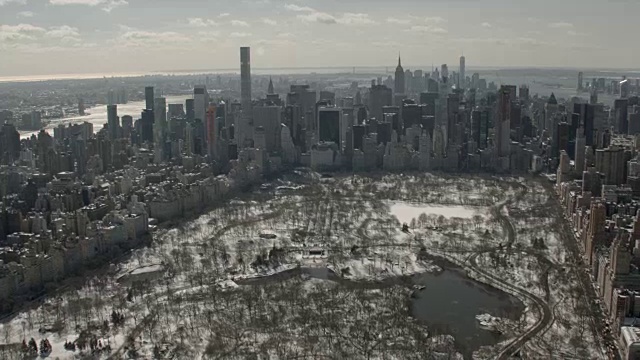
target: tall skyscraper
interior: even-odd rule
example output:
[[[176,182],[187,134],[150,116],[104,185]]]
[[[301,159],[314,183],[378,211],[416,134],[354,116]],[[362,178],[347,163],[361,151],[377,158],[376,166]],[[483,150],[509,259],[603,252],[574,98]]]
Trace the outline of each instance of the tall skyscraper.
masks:
[[[164,136],[167,126],[167,119],[166,98],[161,97],[154,99],[154,118],[153,131],[154,141],[155,145],[164,143]]]
[[[150,86],[146,86],[148,87],[145,87],[145,101],[146,105],[145,109],[148,110],[153,110],[154,106],[154,98],[155,100],[154,93],[154,87]]]
[[[616,131],[620,134],[626,135],[628,131],[628,103],[629,103],[628,99],[616,99],[614,102],[615,120],[615,124],[614,124]]]
[[[268,87],[267,94],[275,94],[274,87],[272,80],[272,79],[270,76]]]
[[[466,60],[464,56],[464,55],[460,57],[460,58],[459,80],[458,87],[463,89],[466,88],[466,76],[465,72]]]
[[[0,128],[0,163],[9,164],[16,160],[20,157],[20,135],[13,124],[5,123]]]
[[[186,119],[189,123],[195,119],[195,114],[194,99],[186,99],[185,104],[185,111]]]
[[[394,90],[395,94],[404,94],[405,92],[406,87],[405,78],[405,73],[401,64],[401,59],[399,55],[398,60],[398,64],[395,71],[395,77]]]
[[[583,72],[579,72],[578,75],[578,83],[577,90],[579,91],[583,90]]]
[[[320,107],[318,113],[318,140],[322,142],[333,142],[339,146],[341,145],[341,135],[340,130],[341,126],[341,109],[333,107]]]
[[[241,72],[241,104],[243,113],[246,118],[252,117],[251,110],[251,84],[252,86],[251,77],[250,54],[250,47],[241,47],[240,50]]]
[[[585,167],[585,157],[586,139],[584,135],[584,130],[581,128],[579,128],[576,133],[576,138],[574,156],[575,172],[579,175],[583,174]]]
[[[194,114],[195,119],[199,119],[204,123],[206,119],[206,111],[209,101],[208,93],[205,85],[196,85],[194,88],[194,104],[193,108]]]
[[[217,130],[215,125],[216,117],[216,105],[209,105],[206,112],[206,121],[205,125],[206,129],[206,137],[208,148],[208,154],[213,157],[215,155],[216,137],[217,137],[216,132]]]
[[[253,107],[253,119],[255,128],[260,127],[264,130],[265,150],[269,153],[280,150],[281,139],[282,108],[279,106],[267,105]]]
[[[496,149],[499,157],[505,157],[510,155],[510,126],[511,104],[511,89],[507,87],[501,87],[499,92],[497,118],[495,125],[496,129]]]
[[[119,119],[117,113],[117,105],[107,105],[107,113],[108,123],[107,121],[109,137],[111,140],[118,138],[119,128]]]
[[[392,93],[390,89],[384,85],[373,85],[370,90],[369,97],[369,105],[370,115],[380,122],[384,120],[383,117],[383,106],[390,106],[392,102]]]
[[[145,109],[142,113],[141,118],[142,116],[141,123],[141,138],[142,142],[153,142],[153,126],[155,119],[153,110]]]

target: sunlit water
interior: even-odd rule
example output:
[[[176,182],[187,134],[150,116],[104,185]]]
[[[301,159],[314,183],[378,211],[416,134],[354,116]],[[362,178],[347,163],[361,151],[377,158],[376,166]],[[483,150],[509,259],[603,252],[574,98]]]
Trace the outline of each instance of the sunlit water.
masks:
[[[107,105],[99,105],[86,110],[90,114],[83,116],[75,116],[52,120],[45,130],[51,134],[53,133],[53,128],[54,128],[61,124],[71,124],[76,123],[89,122],[93,124],[95,132],[99,131],[107,122]],[[118,104],[118,116],[131,115],[135,121],[141,117],[141,113],[145,106],[145,101],[136,101],[125,104]],[[191,95],[179,95],[177,96],[166,96],[167,104],[184,104],[186,99],[191,98]],[[38,131],[25,131],[21,133],[21,138],[26,138],[38,133]]]

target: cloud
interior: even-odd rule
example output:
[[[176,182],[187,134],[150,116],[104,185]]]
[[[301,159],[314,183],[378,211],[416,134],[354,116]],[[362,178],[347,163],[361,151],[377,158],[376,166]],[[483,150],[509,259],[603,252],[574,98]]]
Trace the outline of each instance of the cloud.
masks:
[[[567,34],[571,36],[587,36],[588,34],[582,32],[578,32],[573,30],[569,30],[568,32],[567,30]]]
[[[447,21],[447,20],[441,17],[437,16],[433,17],[426,17],[422,18],[422,21],[428,24],[439,24],[446,23]]]
[[[16,25],[0,25],[0,42],[16,42],[26,40],[35,40],[37,36],[39,36],[46,32],[44,28],[35,26],[30,24],[20,24]]]
[[[405,30],[409,32],[423,33],[440,34],[444,34],[448,33],[448,31],[442,27],[430,25],[413,25],[415,26],[411,26],[409,29]]]
[[[230,16],[230,13],[222,13],[217,16],[220,18],[222,18]]]
[[[277,24],[278,23],[274,20],[267,18],[263,18],[261,19],[264,24],[272,26],[276,26]]]
[[[295,36],[294,34],[287,32],[283,32],[285,33],[280,33],[275,36],[278,38],[286,39],[289,38],[294,38]]]
[[[280,46],[287,46],[294,45],[295,43],[296,42],[289,39],[283,38],[285,39],[261,39],[255,42],[256,44],[269,47]]]
[[[128,0],[49,0],[49,3],[53,5],[82,5],[95,7],[96,6],[100,6],[103,11],[109,12],[118,7],[123,6],[128,4]]]
[[[370,18],[368,14],[360,13],[344,13],[341,17],[337,19],[337,22],[342,24],[349,25],[365,25],[374,24],[375,22]]]
[[[30,11],[22,11],[18,13],[17,16],[23,18],[29,18],[34,16],[35,14],[34,12]]]
[[[547,46],[545,47],[557,46],[557,43],[543,41],[535,38],[526,37],[504,38],[489,38],[483,37],[481,38],[463,38],[451,39],[451,41],[462,43],[479,44],[483,44],[516,47],[523,50],[529,50],[536,47],[540,47]]]
[[[159,32],[136,30],[125,31],[118,39],[110,41],[116,46],[133,47],[157,47],[163,45],[171,45],[172,47],[178,44],[190,43],[192,39],[182,34],[170,31],[163,32]]]
[[[300,6],[293,4],[285,4],[284,7],[287,11],[288,10],[296,12],[315,12],[316,10],[312,8],[305,6]]]
[[[242,38],[251,37],[252,35],[251,33],[241,32],[232,32],[229,36],[233,38]]]
[[[0,6],[3,6],[11,3],[22,4],[22,5],[26,4],[26,0],[0,0]]]
[[[386,22],[389,23],[396,24],[407,25],[411,23],[411,20],[407,19],[402,19],[391,17],[390,17],[386,19]]]
[[[249,23],[245,22],[247,21],[237,20],[231,20],[231,25],[237,27],[250,27]]]
[[[335,16],[324,12],[316,11],[306,13],[297,15],[297,18],[302,21],[308,23],[318,23],[330,25],[333,24],[340,24],[350,26],[370,25],[376,23],[368,14],[360,13],[345,13],[339,16]]]
[[[419,24],[442,24],[447,22],[448,21],[444,18],[439,16],[429,16],[425,17],[423,16],[419,16],[409,15],[408,18]]]
[[[219,25],[216,22],[210,19],[196,18],[188,18],[187,21],[188,25],[192,27],[206,27]]]
[[[311,23],[315,22],[325,24],[335,24],[338,22],[336,18],[329,14],[321,12],[310,12],[312,13],[296,15],[300,21]]]
[[[573,28],[574,25],[572,23],[564,22],[554,22],[556,23],[552,23],[548,24],[548,27],[553,28],[560,29],[564,29]]]
[[[492,28],[492,24],[491,24],[487,22],[483,22],[482,24],[481,22],[481,26],[485,28]]]
[[[47,29],[29,24],[19,24],[17,25],[0,25],[0,42],[25,45],[31,43],[30,46],[39,46],[43,47],[41,41],[46,41],[46,46],[54,46],[57,44],[52,44],[52,40],[65,44],[72,44],[80,42],[80,34],[78,28],[72,27],[67,25],[53,26]]]
[[[78,28],[67,26],[69,25],[63,25],[61,26],[55,26],[50,28],[45,34],[47,37],[56,38],[79,38],[80,36]]]
[[[196,34],[198,35],[196,39],[199,41],[203,42],[212,41],[219,41],[220,33],[219,31],[200,31]]]

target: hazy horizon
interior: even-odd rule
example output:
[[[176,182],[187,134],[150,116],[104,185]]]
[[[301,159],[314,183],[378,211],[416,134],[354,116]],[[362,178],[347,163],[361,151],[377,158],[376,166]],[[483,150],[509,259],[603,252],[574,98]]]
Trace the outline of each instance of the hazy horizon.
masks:
[[[103,78],[126,78],[162,76],[199,75],[239,75],[239,69],[227,68],[225,69],[191,69],[153,70],[141,72],[112,72],[43,74],[4,76],[0,76],[0,83],[15,82],[29,82],[63,80],[85,80]],[[355,67],[356,73],[361,75],[372,74],[388,74],[392,76],[393,66],[384,66],[334,66],[312,67],[275,67],[265,68],[255,67],[251,69],[254,75],[262,76],[271,75],[277,76],[282,75],[300,75],[316,73],[327,74],[350,74]],[[503,71],[526,70],[555,71],[582,71],[586,73],[621,74],[626,74],[631,78],[635,78],[634,74],[640,73],[640,69],[622,68],[584,68],[532,66],[517,66],[484,66],[466,67],[468,73],[472,72]],[[414,65],[408,64],[403,67],[409,70],[429,70],[432,65]]]
[[[219,1],[213,6],[201,0],[187,0],[176,3],[168,0],[0,0],[0,49],[3,53],[0,77],[61,74],[165,72],[169,69],[234,69],[239,67],[238,46],[251,46],[253,68],[322,68],[339,64],[343,66],[377,66],[381,63],[394,64],[400,51],[405,65],[425,63],[448,64],[454,70],[462,52],[467,58],[467,66],[502,68],[506,67],[543,68],[631,69],[637,66],[634,61],[640,54],[640,49],[627,45],[634,43],[634,34],[627,29],[640,8],[640,4],[628,1],[611,2],[566,0],[561,2],[545,0],[534,3],[516,3],[507,0],[459,1],[429,0],[370,1],[270,0]],[[614,14],[617,21],[599,26]]]

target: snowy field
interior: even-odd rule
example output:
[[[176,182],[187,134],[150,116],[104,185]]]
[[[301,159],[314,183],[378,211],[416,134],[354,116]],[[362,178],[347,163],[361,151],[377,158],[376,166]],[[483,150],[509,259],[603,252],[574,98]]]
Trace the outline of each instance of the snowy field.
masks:
[[[580,359],[577,348],[582,345],[597,360],[598,349],[588,332],[580,334],[575,330],[585,318],[572,313],[571,307],[580,296],[571,292],[576,281],[560,271],[564,262],[564,247],[550,225],[554,221],[536,209],[546,207],[547,195],[535,182],[521,179],[455,177],[440,175],[387,175],[380,177],[350,176],[323,179],[312,173],[279,180],[256,191],[256,201],[244,196],[173,228],[158,228],[151,246],[135,250],[131,255],[108,267],[104,274],[89,278],[6,319],[0,332],[0,359],[21,359],[20,342],[48,338],[54,350],[48,357],[61,359],[122,357],[145,358],[319,358],[331,356],[353,359],[441,359],[462,358],[452,338],[412,319],[408,308],[412,287],[406,279],[418,274],[441,271],[440,257],[467,268],[470,255],[478,254],[478,263],[488,270],[539,295],[553,307],[556,320],[548,330],[525,345],[528,353],[564,359],[569,353]],[[540,316],[529,308],[517,322],[500,319],[500,314],[477,313],[479,325],[504,333],[507,338],[499,344],[478,349],[474,358],[493,358],[509,338],[526,330]],[[297,273],[298,268],[330,269],[332,275],[324,280]],[[509,218],[517,235],[509,250],[495,250],[510,243],[505,221],[499,214]],[[585,341],[573,340],[575,346],[552,343],[557,336],[575,337],[579,334]],[[543,237],[546,248],[533,247],[533,238]],[[64,349],[65,340],[78,345],[74,351]],[[131,281],[118,282],[123,275]],[[402,230],[402,222],[411,226]]]
[[[455,218],[470,219],[476,216],[486,216],[488,211],[487,208],[451,205],[441,206],[423,205],[401,202],[389,202],[390,212],[394,216],[402,223],[409,223],[414,219],[418,219],[422,214],[431,215],[442,216],[446,218]]]

